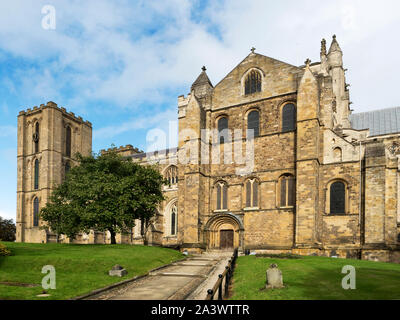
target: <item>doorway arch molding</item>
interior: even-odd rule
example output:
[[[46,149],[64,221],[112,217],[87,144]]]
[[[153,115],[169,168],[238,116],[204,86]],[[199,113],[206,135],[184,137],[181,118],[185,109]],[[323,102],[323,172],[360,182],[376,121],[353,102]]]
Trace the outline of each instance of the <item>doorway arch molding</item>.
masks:
[[[234,214],[231,213],[215,214],[208,220],[204,227],[204,233],[207,246],[207,249],[220,249],[220,230],[234,230],[234,247],[241,249],[243,248],[244,232],[244,226],[241,218]]]

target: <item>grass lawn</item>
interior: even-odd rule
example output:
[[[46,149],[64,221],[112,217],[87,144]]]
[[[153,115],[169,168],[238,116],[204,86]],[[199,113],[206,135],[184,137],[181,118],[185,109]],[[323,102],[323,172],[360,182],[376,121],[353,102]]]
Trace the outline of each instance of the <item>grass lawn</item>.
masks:
[[[400,264],[385,263],[368,261],[337,259],[321,257],[301,257],[301,259],[287,259],[265,258],[250,256],[244,256],[238,258],[233,280],[233,291],[232,300],[332,300],[361,300],[400,299]],[[277,263],[279,268],[282,272],[285,289],[259,290],[265,288],[266,276],[266,271],[271,263]],[[356,290],[343,290],[341,283],[346,274],[341,274],[342,268],[346,265],[354,266],[356,271]]]
[[[13,282],[33,284],[39,284],[39,287],[21,287],[4,285],[0,284],[0,299],[67,299],[88,293],[93,290],[143,274],[154,268],[184,258],[182,254],[175,250],[156,247],[121,245],[87,245],[65,244],[35,244],[2,242],[12,251],[12,256],[0,257],[0,282]],[[56,273],[56,290],[47,290],[52,296],[48,298],[39,298],[35,296],[42,293],[41,281],[46,274],[41,274],[42,266],[51,265],[55,267]],[[116,264],[120,264],[128,271],[128,275],[122,278],[109,276],[108,271]]]

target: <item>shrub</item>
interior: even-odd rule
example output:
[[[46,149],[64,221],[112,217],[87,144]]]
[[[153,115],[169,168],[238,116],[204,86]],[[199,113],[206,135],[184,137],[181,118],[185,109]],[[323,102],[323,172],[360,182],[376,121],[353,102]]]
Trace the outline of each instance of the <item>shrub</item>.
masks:
[[[8,250],[6,246],[0,243],[0,256],[7,256],[11,255],[11,251],[9,249]]]

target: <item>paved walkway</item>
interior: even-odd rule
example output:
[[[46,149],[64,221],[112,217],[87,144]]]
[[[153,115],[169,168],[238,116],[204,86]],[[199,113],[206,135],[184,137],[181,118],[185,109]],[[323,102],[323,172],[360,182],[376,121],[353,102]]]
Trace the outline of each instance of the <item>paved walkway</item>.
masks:
[[[156,271],[141,279],[114,289],[99,294],[86,299],[93,300],[181,300],[185,299],[196,300],[205,300],[207,289],[212,288],[218,277],[218,274],[222,273],[229,259],[232,255],[232,251],[222,253],[207,253],[200,255],[193,256],[186,260]]]

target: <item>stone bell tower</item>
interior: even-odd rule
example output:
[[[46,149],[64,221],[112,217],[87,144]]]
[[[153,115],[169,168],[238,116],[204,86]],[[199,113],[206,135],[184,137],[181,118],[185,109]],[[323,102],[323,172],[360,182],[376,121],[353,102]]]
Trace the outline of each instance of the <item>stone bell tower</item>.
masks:
[[[47,104],[20,112],[18,118],[18,146],[17,159],[18,163],[17,182],[17,242],[26,242],[43,243],[55,241],[55,236],[47,233],[39,228],[44,224],[39,218],[40,209],[45,206],[54,188],[64,180],[66,172],[75,164],[74,155],[79,152],[84,155],[90,155],[92,148],[92,127],[91,123],[75,116],[72,112],[67,112],[64,108],[60,108],[53,102],[48,102]]]

